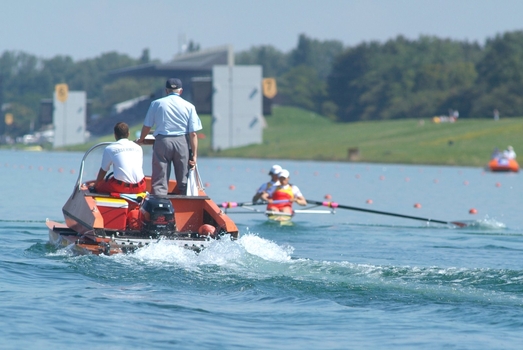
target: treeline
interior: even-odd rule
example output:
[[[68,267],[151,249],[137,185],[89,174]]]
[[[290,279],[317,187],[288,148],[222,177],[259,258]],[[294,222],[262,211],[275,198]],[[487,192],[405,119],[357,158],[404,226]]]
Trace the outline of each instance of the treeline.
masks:
[[[333,40],[321,41],[300,34],[296,48],[288,52],[282,52],[272,46],[259,46],[236,54],[236,64],[262,64],[264,77],[276,77],[278,86],[277,104],[296,106],[317,112],[334,121],[380,120],[406,118],[424,118],[446,114],[451,110],[458,110],[460,118],[473,118],[491,117],[494,109],[498,109],[501,117],[523,116],[523,34],[521,30],[499,35],[480,44],[423,36],[415,40],[409,40],[401,36],[383,43],[369,41],[353,47],[344,47],[340,41]],[[112,70],[156,61],[150,59],[149,52],[146,48],[138,59],[113,52],[95,58],[74,62],[69,56],[58,56],[48,59],[40,59],[27,53],[6,51],[0,57],[0,105],[3,115],[10,113],[16,116],[8,131],[13,135],[21,135],[38,128],[37,122],[41,99],[52,97],[55,84],[67,82],[71,90],[85,90],[92,107],[91,113],[106,117],[115,103],[153,92],[163,83],[164,78],[130,78],[112,79],[106,74]],[[6,124],[0,123],[0,135],[4,134]],[[200,46],[195,44],[192,50],[198,50]]]
[[[254,63],[263,65],[265,76],[276,76],[280,89],[281,103],[313,110],[336,121],[378,120],[408,118],[422,118],[448,114],[450,110],[458,110],[460,117],[490,118],[496,108],[502,117],[523,116],[523,97],[520,92],[523,87],[523,31],[506,32],[488,40],[482,47],[480,44],[423,36],[416,40],[409,40],[401,36],[383,43],[375,42],[366,42],[354,47],[345,48],[337,41],[320,41],[300,36],[297,48],[286,54],[278,51],[271,46],[257,47],[238,55],[238,63]]]
[[[91,114],[98,114],[102,117],[109,114],[112,106],[117,103],[142,95],[150,94],[160,86],[157,79],[143,79],[126,78],[115,80],[110,78],[107,73],[112,70],[152,62],[149,57],[149,52],[146,48],[139,59],[133,59],[127,55],[114,52],[103,54],[99,57],[74,62],[70,56],[58,56],[48,59],[40,59],[33,55],[22,52],[14,52],[6,51],[0,57],[0,105],[1,109],[0,136],[4,134],[6,130],[3,116],[7,113],[14,115],[14,120],[7,130],[11,136],[20,136],[39,128],[38,121],[41,100],[52,98],[56,83],[67,83],[71,91],[86,91],[91,107]]]

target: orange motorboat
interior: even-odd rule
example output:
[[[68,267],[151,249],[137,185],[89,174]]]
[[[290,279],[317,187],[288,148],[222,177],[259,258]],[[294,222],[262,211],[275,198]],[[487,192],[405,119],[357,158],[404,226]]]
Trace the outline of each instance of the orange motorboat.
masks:
[[[91,155],[105,148],[111,142],[104,142],[94,146],[86,152],[82,160],[78,178],[71,195],[63,207],[64,223],[47,220],[46,223],[49,229],[49,242],[58,247],[68,247],[76,253],[85,254],[104,254],[109,255],[132,252],[151,243],[160,240],[199,252],[217,239],[239,239],[239,231],[234,222],[206,195],[196,169],[196,177],[197,195],[190,196],[175,194],[164,196],[153,196],[146,192],[134,195],[113,193],[109,194],[92,193],[86,185],[95,180],[84,181],[85,173],[89,162],[97,165],[93,169],[99,167],[100,159],[93,160]],[[169,193],[177,193],[176,181],[169,180]],[[151,177],[146,175],[147,191],[151,189]]]
[[[492,159],[491,159],[489,163],[488,162],[488,167],[491,171],[498,172],[518,172],[519,170],[519,165],[515,159],[509,159],[502,157],[497,157]]]

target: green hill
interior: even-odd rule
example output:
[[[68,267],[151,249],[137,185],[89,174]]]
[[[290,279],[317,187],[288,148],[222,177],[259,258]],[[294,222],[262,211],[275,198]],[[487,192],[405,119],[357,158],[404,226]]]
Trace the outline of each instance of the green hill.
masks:
[[[348,155],[350,149],[357,149],[360,157],[351,161],[384,163],[485,166],[494,147],[505,149],[509,144],[523,153],[523,118],[512,118],[496,121],[489,119],[460,119],[454,123],[433,123],[431,118],[347,123],[334,123],[314,113],[291,107],[273,107],[273,115],[266,117],[267,126],[264,131],[263,145],[253,145],[216,152],[210,150],[210,140],[211,118],[208,114],[201,117],[204,128],[202,132],[206,137],[199,141],[199,156],[289,159],[343,161],[350,161]],[[95,143],[87,145],[67,149],[74,150],[83,150]],[[132,126],[131,135],[141,129],[141,125]],[[94,141],[96,142],[112,140],[112,135]]]
[[[230,157],[349,161],[348,153],[350,148],[359,150],[358,161],[365,162],[483,166],[487,163],[494,146],[504,150],[509,144],[523,153],[523,118],[513,118],[496,121],[489,119],[459,119],[454,123],[433,123],[432,118],[348,123],[334,123],[314,113],[291,107],[274,107],[272,115],[266,117],[267,125],[263,137],[263,145],[254,145],[217,152],[210,152],[210,139],[201,140],[200,155]],[[205,134],[210,128],[210,117],[202,117]]]

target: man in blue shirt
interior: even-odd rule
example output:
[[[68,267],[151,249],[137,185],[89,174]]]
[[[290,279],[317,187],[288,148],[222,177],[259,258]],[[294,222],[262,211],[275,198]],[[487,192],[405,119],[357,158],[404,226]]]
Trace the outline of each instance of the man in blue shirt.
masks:
[[[182,195],[186,195],[188,170],[196,165],[198,141],[196,132],[202,129],[201,121],[196,112],[194,105],[180,97],[183,91],[181,81],[176,78],[169,78],[166,83],[166,96],[152,101],[144,121],[140,137],[136,142],[143,143],[151,128],[156,125],[154,133],[155,139],[152,164],[151,193],[157,195],[168,195],[168,183],[170,175],[171,165],[173,165],[178,191]]]

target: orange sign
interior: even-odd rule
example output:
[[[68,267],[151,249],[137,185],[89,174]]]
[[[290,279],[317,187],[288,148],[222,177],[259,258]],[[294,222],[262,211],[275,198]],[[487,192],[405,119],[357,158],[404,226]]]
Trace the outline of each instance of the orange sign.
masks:
[[[68,85],[66,84],[58,84],[56,85],[55,86],[55,91],[57,100],[63,103],[67,100],[68,96]]]
[[[14,119],[13,114],[9,113],[6,113],[5,116],[5,124],[7,125],[11,125],[13,123]]]
[[[262,81],[263,92],[264,96],[270,99],[272,99],[277,93],[277,86],[275,78],[264,78]]]

